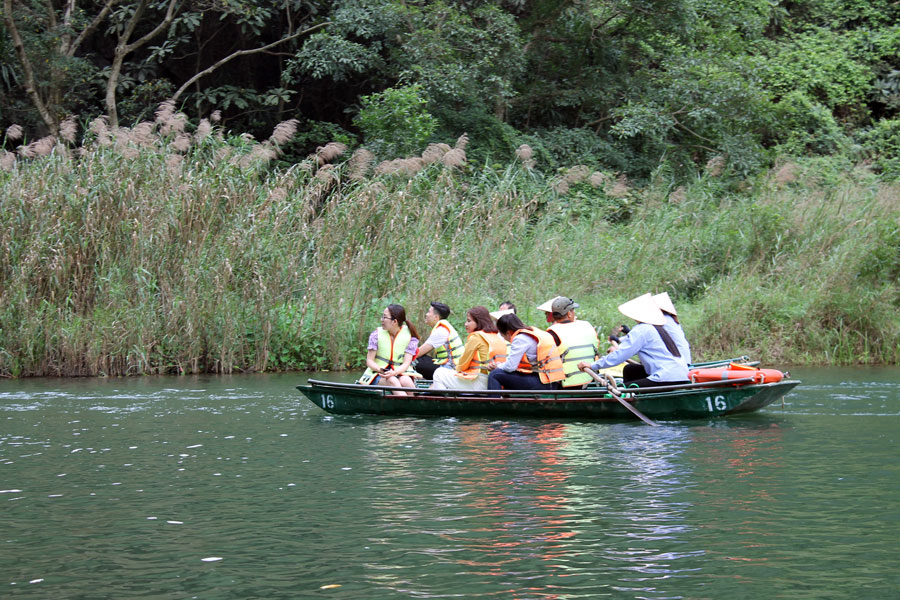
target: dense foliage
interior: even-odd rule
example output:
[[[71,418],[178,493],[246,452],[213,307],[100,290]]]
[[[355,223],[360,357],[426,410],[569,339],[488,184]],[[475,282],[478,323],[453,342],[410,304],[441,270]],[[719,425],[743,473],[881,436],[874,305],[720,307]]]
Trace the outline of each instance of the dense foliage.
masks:
[[[788,162],[739,184],[719,174],[716,165],[682,185],[660,167],[648,185],[637,188],[617,174],[578,164],[547,177],[529,167],[533,150],[524,145],[501,166],[467,169],[468,138],[428,146],[420,156],[378,162],[371,152],[331,142],[297,164],[280,163],[298,124],[285,121],[264,142],[226,134],[207,119],[195,126],[166,103],[153,121],[111,131],[102,118],[93,121],[82,145],[46,139],[26,146],[28,157],[0,154],[0,376],[219,372],[357,367],[363,362],[365,341],[387,302],[401,302],[419,327],[428,302],[439,298],[454,309],[451,319],[461,328],[465,308],[514,300],[527,323],[543,321],[535,307],[557,293],[571,295],[582,305],[578,315],[607,330],[623,320],[615,306],[640,293],[666,290],[674,298],[698,360],[749,353],[769,363],[898,363],[900,355],[900,189],[837,157]]]
[[[4,32],[0,40],[0,128],[16,123],[35,136],[54,132],[67,116],[106,113],[112,126],[131,125],[148,116],[160,101],[173,97],[194,120],[221,109],[226,127],[263,136],[279,121],[298,118],[301,133],[286,154],[299,160],[323,142],[320,133],[352,146],[363,144],[393,159],[392,152],[420,153],[412,142],[439,141],[468,133],[470,163],[502,162],[523,142],[534,148],[536,168],[550,174],[563,165],[585,164],[645,179],[661,165],[679,178],[688,178],[713,160],[739,178],[769,167],[779,156],[844,154],[853,162],[868,161],[875,170],[894,178],[900,169],[897,136],[900,100],[900,4],[891,0],[474,0],[233,0],[211,3],[182,3],[172,0],[2,0]],[[415,102],[408,124],[373,112],[396,101]],[[384,136],[388,126],[405,133]]]

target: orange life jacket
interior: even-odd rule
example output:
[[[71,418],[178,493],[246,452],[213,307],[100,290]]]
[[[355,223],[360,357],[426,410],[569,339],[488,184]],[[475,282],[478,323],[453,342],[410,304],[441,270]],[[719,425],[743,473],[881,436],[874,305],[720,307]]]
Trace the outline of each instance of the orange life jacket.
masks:
[[[521,329],[514,332],[511,337],[510,342],[519,334],[525,334],[534,338],[537,342],[537,364],[533,365],[524,354],[516,370],[525,373],[537,372],[542,383],[550,383],[565,380],[564,367],[554,340],[550,333],[535,327],[527,329]]]
[[[505,362],[507,350],[506,341],[497,333],[489,333],[482,331],[475,331],[468,336],[479,336],[488,346],[488,356],[482,356],[479,350],[479,355],[473,356],[468,365],[462,370],[457,372],[457,376],[472,380],[476,379],[479,373],[488,373],[487,366],[490,361],[494,360],[499,363]]]

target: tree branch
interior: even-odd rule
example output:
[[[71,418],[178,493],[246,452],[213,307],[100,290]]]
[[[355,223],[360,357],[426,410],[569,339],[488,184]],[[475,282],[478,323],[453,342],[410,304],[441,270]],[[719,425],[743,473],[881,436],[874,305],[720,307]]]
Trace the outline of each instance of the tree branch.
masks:
[[[202,77],[211,73],[223,65],[238,57],[263,52],[271,48],[291,40],[325,26],[332,24],[329,20],[306,29],[298,31],[288,36],[266,45],[253,49],[236,51],[220,60],[209,67],[191,77],[176,91],[171,100],[177,100],[185,90]]]
[[[12,0],[3,0],[3,6],[4,20],[12,41],[15,52],[21,64],[25,78],[24,85],[25,90],[50,132],[55,133],[58,127],[57,121],[44,102],[37,90],[33,68],[30,60],[25,49],[24,43],[18,30],[13,15]]]

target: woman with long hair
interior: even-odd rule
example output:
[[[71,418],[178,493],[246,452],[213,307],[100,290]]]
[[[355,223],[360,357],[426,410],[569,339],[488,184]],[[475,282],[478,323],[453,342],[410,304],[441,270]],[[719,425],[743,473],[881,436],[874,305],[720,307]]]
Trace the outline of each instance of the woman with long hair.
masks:
[[[454,369],[448,368],[439,368],[434,372],[432,388],[440,389],[486,390],[489,372],[487,366],[492,361],[501,362],[506,360],[506,342],[499,334],[487,308],[479,305],[468,310],[466,314],[465,329],[469,334],[461,356]]]
[[[398,304],[390,304],[384,310],[381,317],[381,326],[372,332],[368,340],[366,362],[367,369],[357,383],[361,384],[382,385],[398,387],[416,387],[413,378],[417,375],[410,367],[418,346],[418,335],[413,324],[408,321],[404,307]]]
[[[488,366],[491,371],[488,380],[488,390],[510,389],[553,389],[559,386],[557,382],[565,379],[562,362],[556,345],[551,335],[545,331],[535,327],[526,326],[515,314],[510,313],[500,317],[497,322],[498,333],[510,343],[508,356],[505,362],[492,361]]]

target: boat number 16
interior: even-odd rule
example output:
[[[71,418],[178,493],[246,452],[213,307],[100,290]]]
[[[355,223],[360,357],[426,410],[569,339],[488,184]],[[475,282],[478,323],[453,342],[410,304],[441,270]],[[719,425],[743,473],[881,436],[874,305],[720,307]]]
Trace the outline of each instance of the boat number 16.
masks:
[[[707,405],[709,411],[712,412],[717,410],[721,411],[727,409],[727,404],[724,396],[718,395],[714,397],[708,397],[705,398]]]
[[[335,404],[333,395],[329,394],[322,395],[323,408],[334,408]]]

